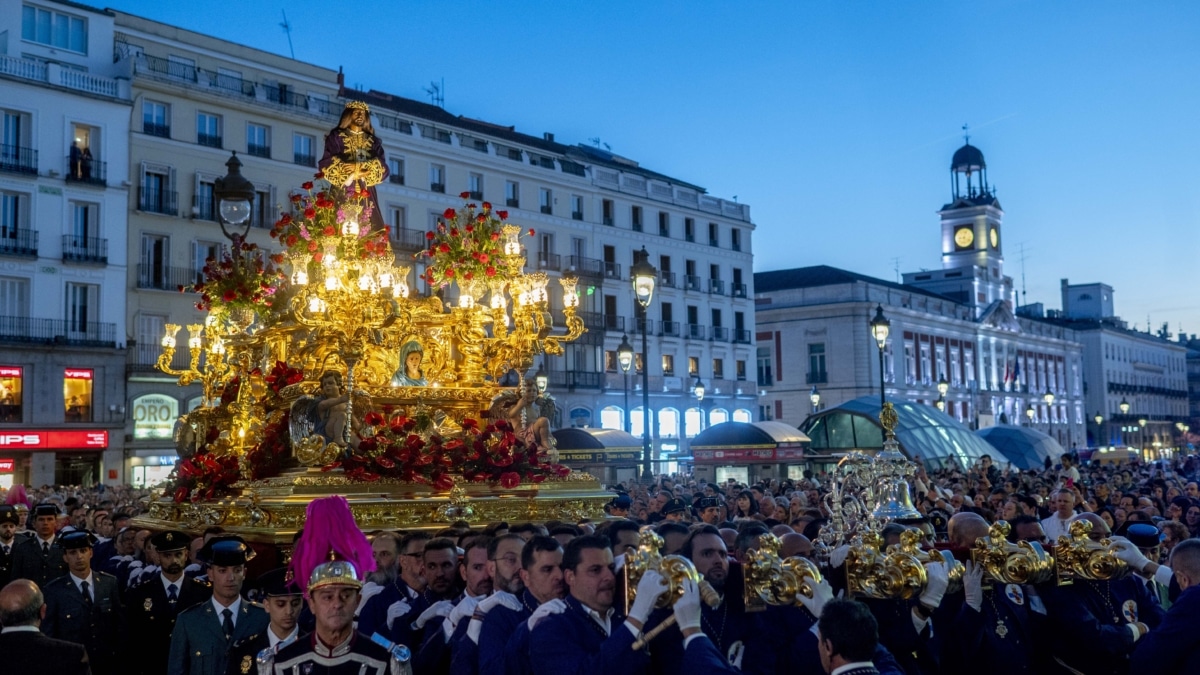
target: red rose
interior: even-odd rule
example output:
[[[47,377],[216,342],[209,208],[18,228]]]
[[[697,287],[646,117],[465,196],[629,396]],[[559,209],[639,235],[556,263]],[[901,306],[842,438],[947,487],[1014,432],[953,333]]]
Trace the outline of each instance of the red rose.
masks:
[[[315,174],[314,173],[314,178],[319,179],[323,179],[326,175],[322,172],[324,171],[320,171]]]
[[[311,252],[315,252],[319,249],[317,242],[313,241],[308,241],[308,250]],[[315,260],[320,261],[320,259],[314,257]]]
[[[499,478],[499,482],[500,486],[506,489],[511,489],[517,487],[520,483],[520,476],[515,472],[503,472]]]
[[[314,187],[313,182],[309,181],[304,183],[303,183],[301,187],[305,190],[310,190]]]
[[[473,277],[473,273],[470,271],[466,271],[462,277],[466,280],[471,280]]]
[[[290,198],[293,203],[299,203],[301,200],[301,195],[297,194],[293,194]]]
[[[450,269],[445,270],[444,275],[447,278],[452,278],[455,276],[455,272],[453,268],[448,268]]]
[[[450,247],[447,243],[443,243],[438,246],[438,250],[442,253],[446,253],[450,252]]]
[[[496,232],[493,232],[490,236],[491,241],[496,241],[500,238],[500,234]]]
[[[447,474],[443,474],[436,478],[431,486],[438,490],[445,491],[453,489],[454,485],[453,478]]]
[[[460,236],[458,231],[457,228],[451,228],[450,231],[450,236],[453,237],[458,237]]]
[[[433,240],[436,236],[434,232],[430,231],[426,233],[426,239],[429,240]]]
[[[325,236],[332,236],[335,234],[335,230],[333,226],[326,226],[321,233]]]
[[[323,252],[316,252],[313,256],[313,261],[320,264],[323,260]]]
[[[489,277],[494,277],[496,273],[495,267],[490,266],[485,269],[485,275]]]
[[[465,200],[470,198],[470,192],[465,191],[460,193],[460,198]]]
[[[443,213],[443,217],[447,220],[452,220],[456,218],[456,211],[452,208],[447,208]]]
[[[508,212],[505,210],[500,210],[496,212],[496,214],[501,220],[506,220],[508,217]]]
[[[479,262],[484,264],[488,263],[490,257],[486,254],[481,253],[478,257]]]
[[[531,237],[535,236],[535,230],[532,228],[531,227],[528,231],[528,235]]]
[[[482,204],[482,206],[483,210],[487,211],[491,210],[492,206],[489,202],[485,201]]]
[[[472,224],[467,224],[465,227],[466,232],[470,233],[474,231],[474,225]]]
[[[485,214],[480,214],[476,217],[476,221],[481,223],[486,222],[487,218]]]
[[[311,207],[304,209],[304,217],[311,220],[311,219],[315,218],[316,214],[316,210]]]
[[[237,295],[236,291],[232,289],[225,291],[223,295],[223,301],[230,302],[236,299]]]
[[[288,247],[294,246],[298,241],[297,236],[293,234],[286,237],[286,243]]]

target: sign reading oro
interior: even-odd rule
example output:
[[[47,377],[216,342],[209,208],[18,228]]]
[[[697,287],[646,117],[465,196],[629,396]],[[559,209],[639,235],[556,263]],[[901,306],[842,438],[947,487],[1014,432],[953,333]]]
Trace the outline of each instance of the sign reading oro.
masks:
[[[134,438],[138,440],[149,439],[172,439],[174,426],[179,415],[179,404],[176,398],[161,394],[147,394],[133,400]]]

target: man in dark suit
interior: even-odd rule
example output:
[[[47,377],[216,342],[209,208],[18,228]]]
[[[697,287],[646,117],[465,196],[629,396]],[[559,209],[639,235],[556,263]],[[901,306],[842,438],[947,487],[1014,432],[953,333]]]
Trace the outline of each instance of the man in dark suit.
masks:
[[[1171,554],[1170,567],[1182,591],[1157,628],[1150,631],[1138,641],[1132,655],[1130,671],[1131,675],[1179,675],[1200,672],[1200,539],[1192,538],[1183,541],[1176,545]]]
[[[43,589],[50,580],[67,574],[67,566],[63,559],[63,550],[55,545],[59,509],[54,503],[38,504],[33,510],[35,535],[22,541],[13,548],[13,579],[30,579]]]
[[[13,549],[18,541],[15,535],[19,522],[19,516],[14,506],[6,505],[0,505],[0,588],[6,585],[11,579],[13,560]]]
[[[258,672],[256,665],[264,652],[272,656],[284,647],[295,641],[299,634],[298,620],[303,601],[301,590],[290,577],[286,568],[278,568],[262,575],[258,581],[259,591],[270,619],[269,628],[236,643],[231,647],[227,675],[244,675]]]
[[[863,604],[852,600],[832,600],[824,606],[817,624],[819,648],[822,665],[826,673],[842,675],[879,675],[871,660],[878,641],[878,629],[876,620],[870,610]]]
[[[0,658],[6,670],[23,675],[91,675],[87,653],[83,646],[46,637],[38,628],[46,612],[42,594],[36,585],[28,580],[16,580],[5,586],[0,592],[0,622],[3,626],[0,635]]]
[[[209,566],[208,578],[212,584],[212,598],[185,610],[179,614],[171,638],[167,672],[171,675],[224,675],[228,663],[230,646],[266,629],[269,621],[266,611],[259,605],[244,601],[240,594],[245,578],[245,565],[256,554],[240,537],[233,535],[220,535],[208,540],[197,556]]]
[[[211,585],[185,576],[184,570],[191,538],[185,533],[178,531],[166,531],[153,536],[150,540],[161,560],[161,572],[139,586],[127,592],[125,602],[129,633],[136,639],[138,648],[129,652],[127,662],[134,673],[145,675],[159,675],[166,670],[172,634],[178,615],[185,609],[210,599],[212,594]]]
[[[75,531],[59,538],[58,543],[69,568],[69,574],[50,581],[45,587],[46,614],[42,622],[42,630],[47,636],[84,645],[90,656],[92,671],[98,675],[114,675],[120,671],[117,651],[124,643],[124,616],[120,602],[116,579],[102,572],[93,572],[90,565],[93,545],[92,535],[84,531]]]

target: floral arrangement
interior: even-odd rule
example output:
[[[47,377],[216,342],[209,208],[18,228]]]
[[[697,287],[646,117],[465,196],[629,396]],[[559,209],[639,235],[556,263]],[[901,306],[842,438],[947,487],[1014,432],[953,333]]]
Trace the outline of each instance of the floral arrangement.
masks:
[[[331,187],[321,171],[313,176],[322,186],[310,181],[302,183],[303,192],[291,195],[292,213],[284,213],[271,230],[270,236],[280,241],[295,264],[321,263],[327,255],[335,255],[338,260],[364,260],[374,258],[390,262],[392,254],[389,241],[389,228],[371,230],[372,207],[368,192],[357,185],[347,189],[346,199],[336,202]]]
[[[520,229],[505,223],[509,213],[503,210],[493,211],[491,203],[484,201],[481,206],[466,201],[462,210],[446,209],[436,229],[425,233],[429,248],[414,255],[419,260],[424,259],[426,263],[425,281],[433,288],[442,288],[455,281],[463,282],[480,281],[487,283],[493,280],[506,281],[513,277],[520,269],[513,264],[513,257],[505,255],[505,246],[511,242],[506,235],[505,228],[519,236]],[[470,198],[470,193],[464,192],[459,195],[465,200]],[[528,235],[532,237],[536,232],[529,228]]]
[[[560,465],[541,462],[537,446],[526,446],[516,435],[508,422],[500,421],[481,428],[476,420],[464,419],[461,435],[449,439],[423,429],[428,422],[399,415],[386,418],[384,413],[372,411],[365,416],[364,424],[375,429],[374,435],[362,439],[356,452],[323,468],[327,471],[341,467],[349,478],[370,482],[381,477],[393,477],[406,481],[427,484],[439,490],[449,490],[454,486],[453,473],[460,473],[468,482],[491,482],[509,490],[524,481],[539,483],[552,476],[566,476],[571,470]]]
[[[207,452],[199,452],[189,458],[181,461],[174,472],[174,481],[165,491],[173,496],[174,501],[180,503],[200,499],[210,499],[228,492],[229,487],[240,478],[238,459],[231,455],[217,456]]]
[[[201,297],[194,305],[201,311],[242,308],[254,310],[271,307],[274,295],[284,275],[277,266],[284,261],[281,254],[268,255],[255,244],[247,242],[235,234],[231,253],[227,252],[219,259],[209,258],[202,270],[203,281],[189,286],[180,286],[179,291],[200,293]]]

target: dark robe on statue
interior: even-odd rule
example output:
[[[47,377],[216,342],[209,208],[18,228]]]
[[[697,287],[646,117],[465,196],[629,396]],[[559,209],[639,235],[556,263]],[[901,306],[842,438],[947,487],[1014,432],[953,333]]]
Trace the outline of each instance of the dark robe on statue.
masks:
[[[381,141],[373,134],[368,131],[355,132],[347,128],[336,127],[326,137],[323,157],[317,165],[331,184],[332,197],[339,203],[345,200],[346,190],[354,185],[346,185],[359,167],[365,169],[366,177],[355,181],[368,192],[367,208],[371,210],[370,221],[372,230],[385,228],[385,221],[379,207],[375,185],[386,180],[389,174]]]

